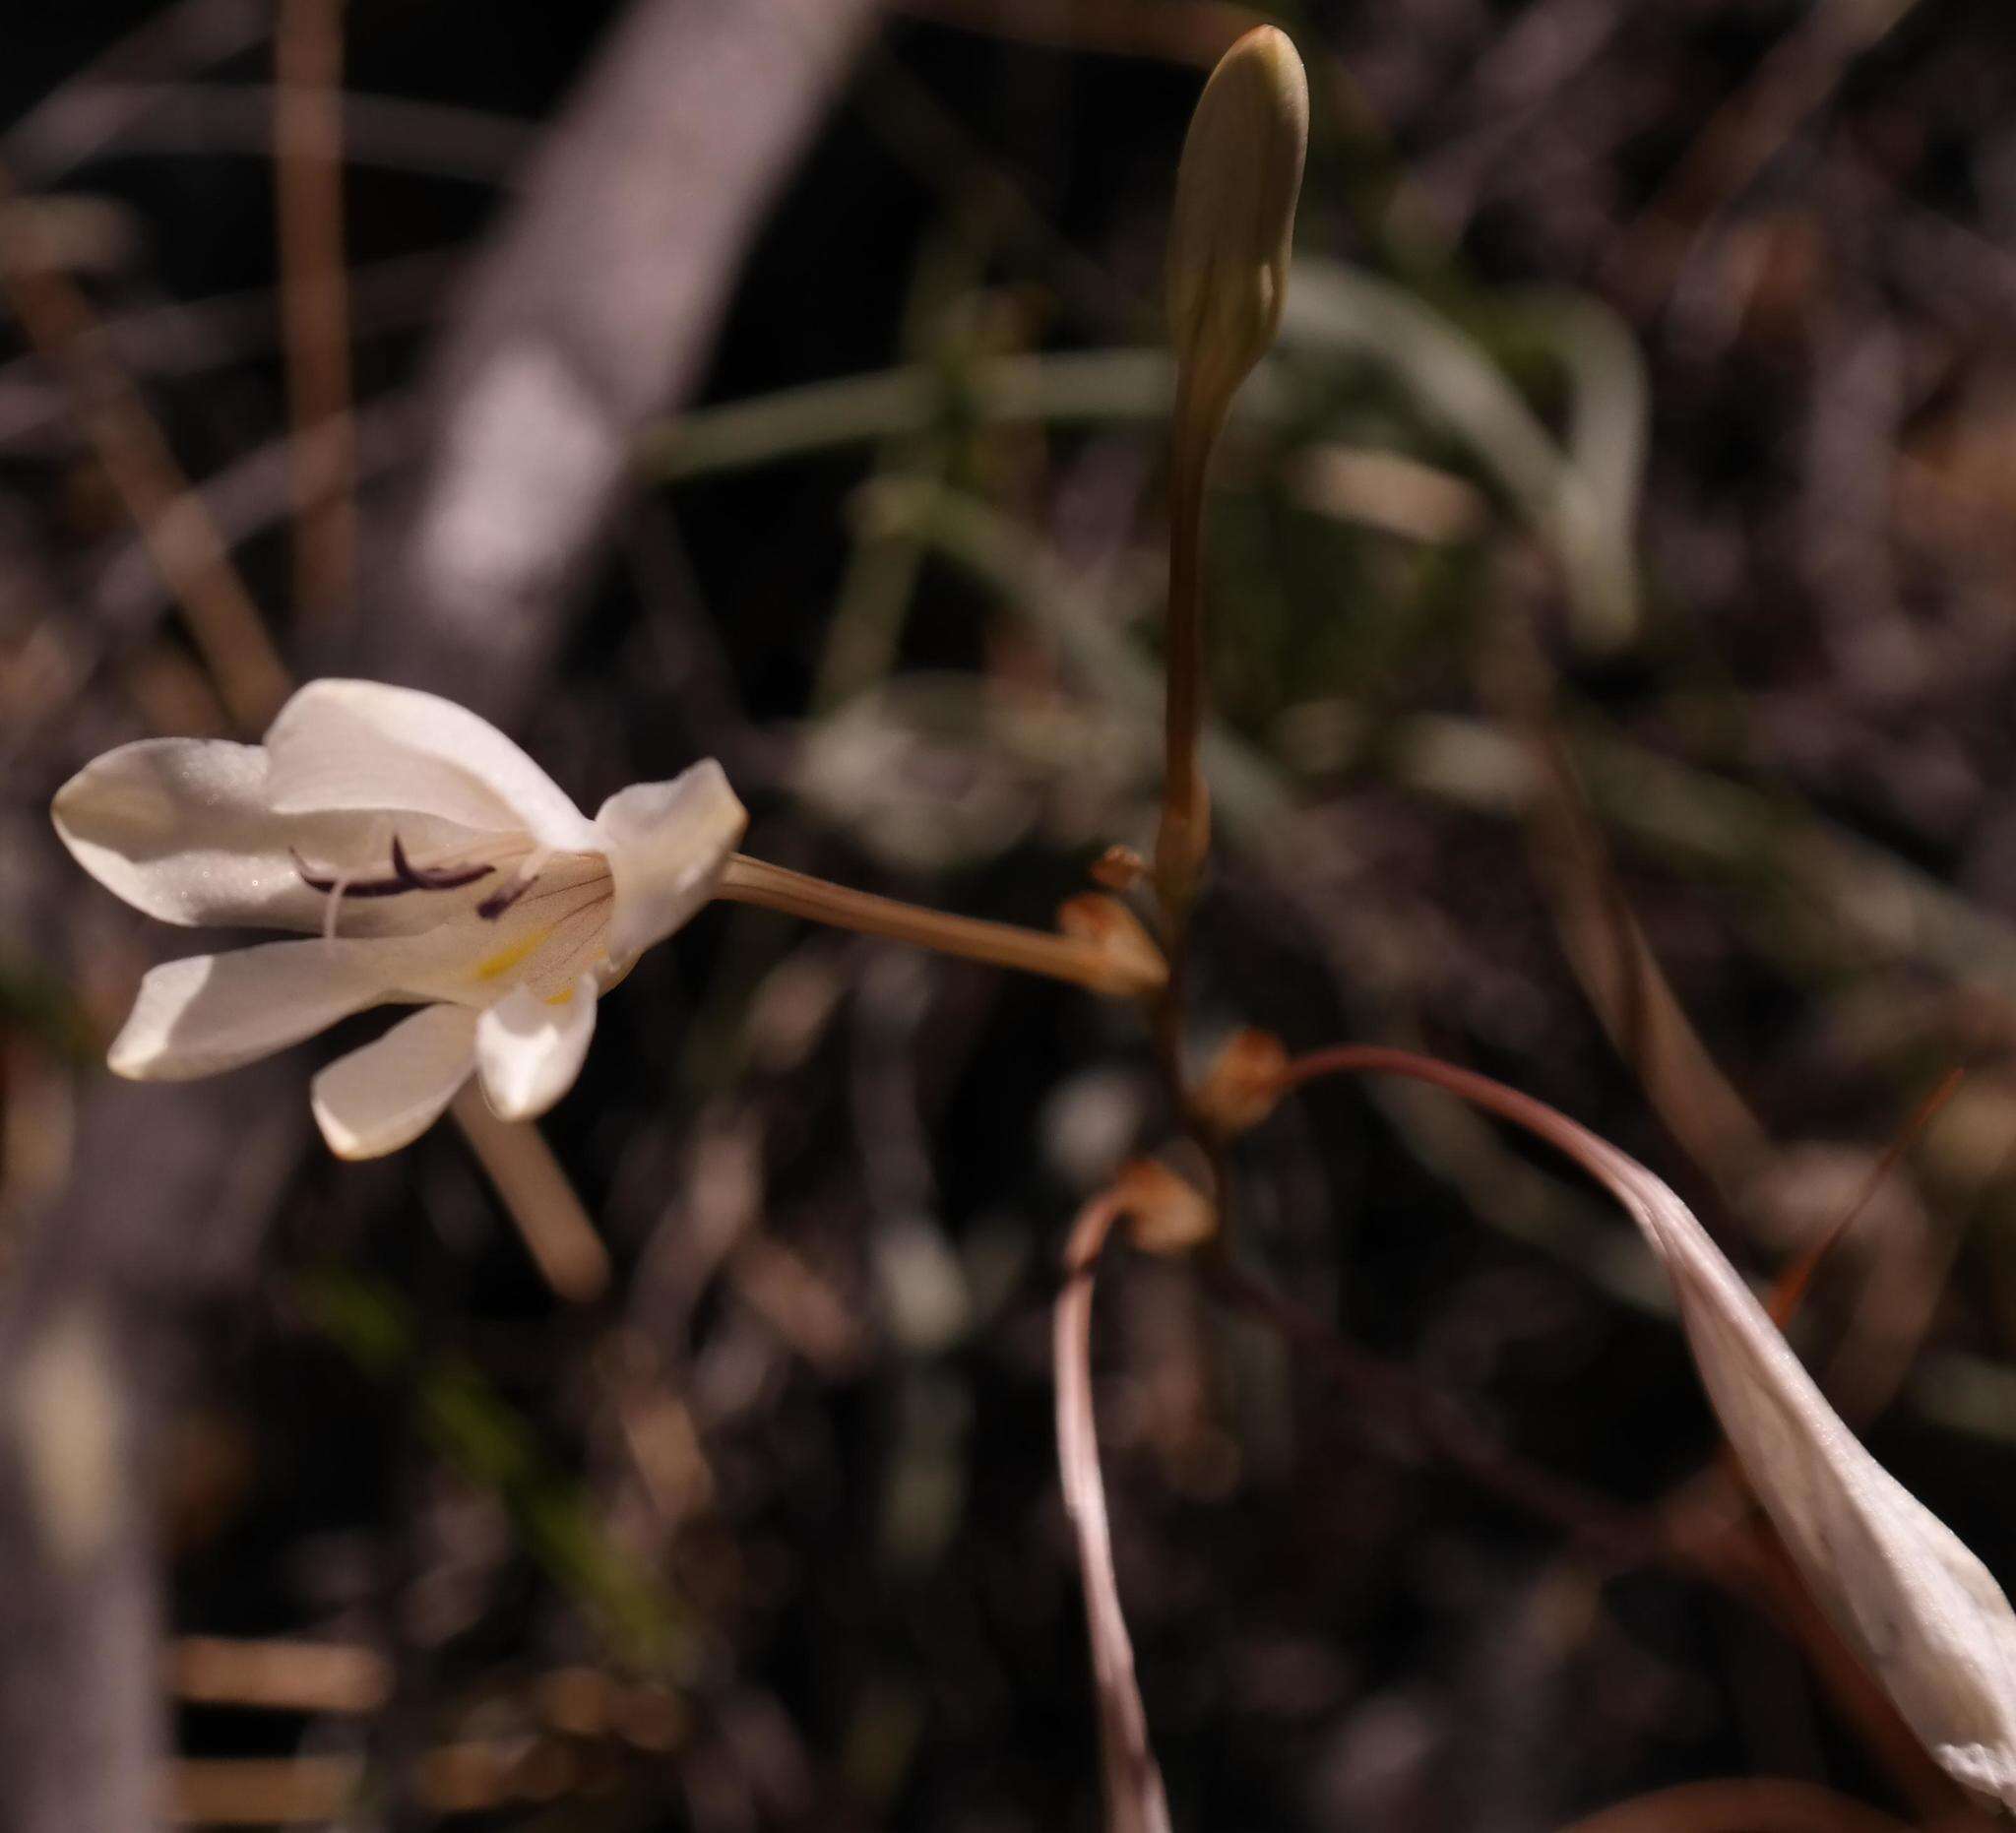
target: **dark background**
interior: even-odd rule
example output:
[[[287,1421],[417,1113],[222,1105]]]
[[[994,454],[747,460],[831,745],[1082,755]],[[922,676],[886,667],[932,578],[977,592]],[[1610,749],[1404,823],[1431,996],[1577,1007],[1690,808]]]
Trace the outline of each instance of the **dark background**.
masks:
[[[1346,1039],[1417,1043],[1504,1077],[1596,1126],[1672,1180],[1746,1270],[1767,1277],[1846,1212],[1893,1138],[1911,1146],[1822,1273],[1795,1339],[1878,1456],[2006,1576],[2016,1331],[2011,515],[2016,506],[2016,33],[2000,4],[1392,0],[1271,9],[1309,62],[1315,120],[1298,249],[1388,281],[1457,346],[1426,364],[1296,327],[1228,445],[1212,513],[1211,638],[1219,711],[1273,786],[1226,836],[1199,942],[1199,1039],[1250,1022],[1303,1049]],[[241,1274],[179,1309],[191,1348],[158,1383],[156,1550],[173,1636],[331,1640],[383,1659],[383,1695],[346,1714],[200,1701],[165,1669],[177,1774],[199,1801],[230,1758],[362,1764],[353,1825],[1008,1829],[1097,1824],[1097,1755],[1079,1592],[1053,1470],[1047,1316],[1069,1217],[1119,1158],[1166,1135],[1139,1028],[1084,995],[717,907],[607,1002],[587,1073],[544,1126],[613,1260],[601,1296],[556,1298],[450,1128],[380,1167],[342,1167],[290,1132]],[[974,391],[993,358],[1152,345],[1163,227],[1185,117],[1230,8],[895,6],[755,233],[682,434],[652,438],[513,728],[582,803],[718,752],[753,811],[750,852],[919,902],[1043,925],[1103,844],[1152,831],[1153,731],[1069,658],[1043,608],[1156,653],[1164,457],[1153,419],[989,424]],[[1102,1283],[1095,1364],[1120,1582],[1179,1826],[1537,1829],[1688,1779],[1788,1776],[1909,1812],[1899,1782],[1759,1610],[1660,1560],[1606,1561],[1394,1407],[1220,1308],[1182,1266],[1128,1257]],[[1651,1520],[1714,1459],[1716,1436],[1647,1254],[1564,1169],[1427,1099],[1333,1083],[1293,1103],[1239,1146],[1242,1255],[1526,1462]],[[64,1142],[157,942],[59,855],[40,810],[87,756],[146,729],[226,729],[176,615],[106,611],[131,537],[54,371],[7,331],[0,384],[0,1020],[5,1045],[0,1264],[20,1274],[80,1172]],[[446,105],[428,127],[469,174],[416,170],[415,133],[353,120],[346,214],[359,404],[419,402],[519,158],[536,153],[616,8],[360,1],[346,16],[349,91]],[[74,267],[182,469],[209,480],[285,434],[271,160],[201,102],[148,111],[99,154],[20,188],[81,201]],[[1594,459],[1600,524],[1636,582],[1608,643],[1569,613],[1576,555],[1506,487],[1503,456],[1435,407],[1451,361],[1492,373],[1560,451],[1593,402],[1644,436],[1643,491]],[[926,431],[878,441],[838,402],[828,442],[732,469],[709,461],[704,409],[913,362],[938,380]],[[26,117],[157,9],[12,7],[0,32],[0,117]],[[356,640],[290,617],[284,483],[233,549],[284,652],[312,672]],[[906,479],[995,517],[996,567],[887,511]],[[1614,951],[1635,922],[1703,1046],[1680,1058]],[[900,632],[853,701],[820,686],[837,616]],[[365,483],[365,579],[412,473],[399,441]],[[179,87],[267,83],[267,43],[145,79]],[[1337,449],[1400,456],[1424,471],[1324,474]],[[298,1084],[319,1043],[233,1081]],[[464,1799],[441,1751],[469,1747],[489,1766]],[[1953,1066],[1962,1090],[1921,1130],[1911,1114]],[[164,1238],[204,1237],[203,1211],[155,1217]]]

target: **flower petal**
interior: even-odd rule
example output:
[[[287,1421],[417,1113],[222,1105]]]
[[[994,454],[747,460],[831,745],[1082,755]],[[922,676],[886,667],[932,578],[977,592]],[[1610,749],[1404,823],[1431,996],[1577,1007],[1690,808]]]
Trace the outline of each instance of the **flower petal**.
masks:
[[[527,833],[539,845],[561,851],[594,851],[596,831],[571,800],[520,747],[495,727],[465,708],[431,694],[371,681],[323,679],[301,688],[287,701],[266,735],[269,803],[279,812],[382,809],[428,813],[482,831]]]
[[[313,1078],[310,1105],[326,1141],[337,1156],[353,1161],[381,1156],[406,1146],[430,1127],[474,1068],[477,1013],[462,1006],[431,1005],[403,1019],[379,1039],[338,1059]]]
[[[302,883],[264,797],[265,759],[260,748],[223,741],[156,739],[127,744],[93,761],[65,784],[52,801],[51,816],[60,838],[85,869],[123,900],[152,916],[176,923],[271,921],[278,906],[299,916],[322,901]]]
[[[668,782],[631,786],[605,800],[595,820],[614,877],[615,900],[607,943],[609,957],[620,967],[681,926],[712,895],[728,858],[746,829],[747,815],[717,761],[707,758]]]
[[[593,976],[582,975],[571,989],[543,1001],[522,986],[482,1012],[475,1031],[476,1060],[485,1096],[494,1111],[507,1121],[529,1119],[546,1111],[573,1085],[587,1053],[595,1026],[597,985]]]
[[[249,925],[320,931],[327,916],[329,894],[306,883],[302,868],[359,880],[385,874],[395,834],[415,858],[479,853],[495,837],[420,814],[396,820],[383,813],[281,814],[268,805],[266,757],[262,748],[219,740],[167,738],[136,741],[103,755],[81,770],[55,794],[50,814],[60,838],[86,870],[126,902],[159,919],[180,924]],[[441,913],[434,899],[388,898],[345,902],[338,916],[346,934],[386,934],[431,925]]]
[[[316,858],[330,857],[364,833],[363,816],[326,817],[318,824],[273,814],[265,799],[265,756],[261,748],[224,741],[167,738],[132,742],[94,760],[64,785],[52,801],[51,816],[60,838],[85,869],[123,900],[157,918],[181,924],[247,924],[308,928],[319,927],[325,899],[304,884],[287,849],[315,826],[323,830],[311,842]]]
[[[225,953],[178,959],[157,966],[144,979],[133,1010],[107,1055],[113,1072],[138,1080],[185,1080],[222,1072],[288,1046],[366,1007],[398,997],[399,974],[411,955],[405,942],[319,938],[270,943]]]

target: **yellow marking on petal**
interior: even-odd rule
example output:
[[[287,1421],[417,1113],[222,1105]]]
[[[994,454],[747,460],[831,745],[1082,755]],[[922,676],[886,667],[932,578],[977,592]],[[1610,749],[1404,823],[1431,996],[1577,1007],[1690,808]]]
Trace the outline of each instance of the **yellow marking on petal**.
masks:
[[[550,930],[540,930],[492,954],[479,963],[474,971],[477,979],[486,980],[496,979],[520,965],[547,939]]]
[[[575,997],[575,986],[569,985],[545,997],[544,1003],[555,1007],[567,1005]]]

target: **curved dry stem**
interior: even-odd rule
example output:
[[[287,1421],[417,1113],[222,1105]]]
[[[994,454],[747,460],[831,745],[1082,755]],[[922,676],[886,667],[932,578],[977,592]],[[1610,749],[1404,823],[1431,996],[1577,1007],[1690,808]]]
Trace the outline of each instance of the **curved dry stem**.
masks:
[[[1136,1680],[1132,1647],[1118,1596],[1099,1457],[1090,1369],[1090,1331],[1096,1265],[1109,1231],[1125,1207],[1119,1192],[1110,1191],[1089,1203],[1076,1220],[1066,1250],[1068,1279],[1053,1307],[1053,1348],[1057,1445],[1061,1486],[1077,1543],[1098,1700],[1106,1833],[1169,1833],[1170,1824],[1162,1777],[1150,1745],[1145,1715]]]

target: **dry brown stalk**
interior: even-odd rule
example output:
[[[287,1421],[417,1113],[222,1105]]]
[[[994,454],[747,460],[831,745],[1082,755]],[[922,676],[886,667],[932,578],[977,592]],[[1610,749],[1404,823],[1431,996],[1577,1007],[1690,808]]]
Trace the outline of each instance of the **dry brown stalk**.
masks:
[[[102,469],[147,545],[150,557],[180,603],[190,632],[235,722],[249,730],[263,727],[287,694],[288,674],[258,608],[231,562],[227,546],[130,379],[111,356],[95,313],[80,286],[45,257],[32,201],[21,198],[4,167],[0,167],[0,284],[32,347],[64,377],[79,420]]]
[[[499,1120],[473,1084],[456,1097],[451,1111],[551,1291],[568,1302],[585,1303],[600,1296],[609,1283],[608,1255],[566,1172],[536,1125]]]
[[[1556,682],[1529,619],[1504,619],[1481,672],[1481,689],[1535,757],[1538,788],[1526,828],[1535,879],[1547,899],[1564,953],[1607,1037],[1679,1145],[1727,1197],[1746,1190],[1771,1154],[1770,1137],[1704,1044],[1644,935],[1555,718]]]
[[[1774,1322],[1783,1327],[1795,1313],[1819,1267],[1862,1214],[1886,1178],[1894,1172],[1903,1158],[1958,1091],[1965,1078],[1965,1070],[1957,1066],[1949,1071],[1910,1115],[1868,1172],[1858,1195],[1834,1225],[1792,1263],[1776,1280],[1767,1305]]]
[[[1914,7],[1918,0],[1820,0],[1760,63],[1751,79],[1707,123],[1657,196],[1625,232],[1612,259],[1615,284],[1628,308],[1647,318],[1665,303],[1697,238],[1718,214],[1744,191],[1843,79],[1856,59],[1882,39]]]
[[[344,223],[343,0],[283,0],[277,28],[275,137],[281,285],[289,404],[296,439],[292,447],[295,613],[310,624],[325,621],[348,607],[355,573],[355,440],[351,423],[350,337]]]

